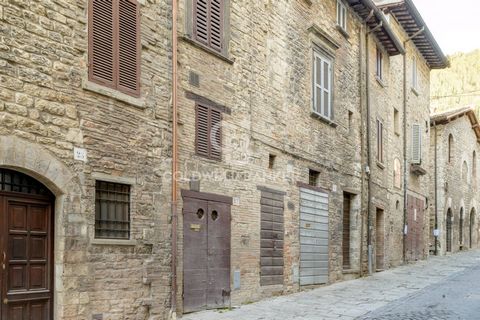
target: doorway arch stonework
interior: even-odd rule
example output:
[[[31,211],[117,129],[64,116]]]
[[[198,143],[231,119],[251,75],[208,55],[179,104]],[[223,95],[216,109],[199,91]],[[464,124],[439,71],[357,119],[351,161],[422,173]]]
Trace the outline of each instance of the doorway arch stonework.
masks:
[[[68,227],[68,237],[73,236],[87,240],[87,222],[82,214],[81,201],[82,190],[80,186],[79,180],[67,165],[40,145],[14,136],[0,136],[0,167],[9,169],[24,173],[44,184],[55,195],[54,226],[54,303],[53,309],[54,319],[63,319],[64,304],[68,303],[67,299],[68,293],[65,288],[64,278],[68,278],[68,272],[64,273],[64,262],[68,259],[65,248],[66,244],[66,231]],[[79,259],[75,262],[80,267],[87,262]],[[68,290],[72,290],[72,286],[68,285]],[[72,220],[76,226],[72,228]],[[75,219],[69,219],[73,214]]]

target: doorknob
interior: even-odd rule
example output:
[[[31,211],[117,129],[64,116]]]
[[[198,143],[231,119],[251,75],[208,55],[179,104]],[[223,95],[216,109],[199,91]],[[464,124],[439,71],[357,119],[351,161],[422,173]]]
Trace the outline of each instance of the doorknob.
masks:
[[[9,302],[7,298],[6,298],[3,300],[3,304],[8,304],[8,302]]]
[[[6,255],[5,251],[3,251],[3,256],[2,265],[2,269],[5,270]]]

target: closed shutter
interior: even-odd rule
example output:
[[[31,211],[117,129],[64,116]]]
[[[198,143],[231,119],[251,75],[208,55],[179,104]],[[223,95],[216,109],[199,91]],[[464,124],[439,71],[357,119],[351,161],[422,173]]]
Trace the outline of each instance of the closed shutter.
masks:
[[[196,152],[198,155],[217,160],[221,160],[222,152],[222,138],[221,121],[222,119],[221,112],[208,106],[197,104],[196,109]]]
[[[95,82],[109,87],[113,87],[115,82],[114,65],[114,1],[90,0],[89,13],[89,45],[90,49],[89,58],[89,79]]]
[[[207,157],[209,156],[209,121],[208,117],[209,113],[209,108],[201,105],[197,105],[196,110],[196,154]]]
[[[115,89],[130,95],[136,96],[140,96],[140,9],[137,1],[131,0],[112,0],[108,1],[100,0],[90,0],[89,9],[89,80],[96,83]]]
[[[413,124],[412,127],[412,158],[411,160],[413,164],[420,164],[421,162],[421,147],[422,139],[421,126],[418,124]]]
[[[195,0],[193,8],[194,12],[194,36],[196,40],[208,46],[217,51],[222,51],[223,45],[223,22],[224,0]]]
[[[139,95],[139,77],[140,43],[139,20],[139,7],[136,1],[128,0],[119,0],[119,8],[118,37],[119,41],[118,56],[118,89],[123,92],[135,95]]]

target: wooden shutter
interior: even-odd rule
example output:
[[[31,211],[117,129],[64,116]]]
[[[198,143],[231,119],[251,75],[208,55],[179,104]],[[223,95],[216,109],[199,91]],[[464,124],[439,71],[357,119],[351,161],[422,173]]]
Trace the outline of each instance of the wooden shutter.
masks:
[[[196,105],[196,153],[201,156],[217,160],[221,160],[222,153],[221,112],[215,109],[201,105]]]
[[[118,89],[123,92],[134,95],[139,95],[139,75],[140,47],[139,6],[136,1],[128,0],[119,0],[118,19]]]
[[[194,0],[193,10],[194,20],[194,38],[198,41],[208,46],[217,51],[222,51],[223,45],[223,22],[224,0]]]
[[[102,85],[136,96],[140,96],[140,10],[138,2],[134,0],[90,0],[89,7],[89,80]]]
[[[196,153],[202,156],[209,157],[209,108],[201,105],[197,105],[196,108]]]
[[[114,50],[115,46],[114,17],[114,1],[90,0],[89,11],[89,80],[105,86],[111,87],[115,87],[115,77]]]
[[[412,127],[412,163],[415,164],[420,164],[421,162],[421,147],[422,139],[421,126],[418,124],[413,124]]]

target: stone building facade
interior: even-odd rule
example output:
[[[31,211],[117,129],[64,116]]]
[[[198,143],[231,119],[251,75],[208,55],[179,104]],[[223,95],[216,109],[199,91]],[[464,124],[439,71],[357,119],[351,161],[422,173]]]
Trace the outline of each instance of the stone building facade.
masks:
[[[437,173],[432,175],[431,182],[432,187],[430,197],[434,203],[430,211],[430,250],[441,255],[452,253],[477,247],[479,239],[478,210],[479,201],[477,191],[479,180],[477,173],[480,132],[479,123],[473,107],[461,107],[446,112],[433,114],[431,118],[431,141],[430,145],[431,161],[430,170]]]
[[[428,171],[424,171],[429,155],[420,142],[428,141],[429,70],[445,66],[445,59],[428,30],[419,38],[417,32],[424,24],[410,0],[391,7],[389,2],[365,0],[280,1],[178,0],[178,49],[171,40],[173,4],[163,1],[91,1],[37,2],[18,1],[0,2],[0,201],[9,209],[0,214],[2,233],[0,246],[7,254],[7,271],[1,274],[2,300],[0,320],[8,319],[15,312],[26,315],[36,312],[46,319],[167,319],[176,294],[178,313],[235,306],[268,297],[362,276],[371,271],[397,266],[404,261],[425,258],[428,227],[416,220],[427,221]],[[172,104],[178,106],[178,172],[170,171],[174,152]],[[178,182],[178,230],[172,230],[172,173]],[[37,293],[30,278],[43,293],[40,303],[16,301],[7,290],[19,290],[27,297]],[[35,242],[42,259],[26,256],[26,240]],[[173,50],[178,53],[178,83],[172,87]],[[29,226],[38,212],[46,220],[36,230]],[[416,23],[414,30],[401,19],[404,10]],[[21,265],[24,259],[35,261],[31,272]],[[170,265],[176,256],[176,281]],[[14,251],[6,244],[20,240]],[[177,251],[172,250],[175,238],[179,242]],[[416,249],[408,256],[407,244]]]
[[[92,1],[1,1],[0,7],[0,157],[2,209],[7,202],[9,210],[1,212],[1,250],[6,253],[6,273],[0,279],[2,298],[0,319],[146,319],[163,318],[170,302],[170,180],[167,175],[170,169],[171,150],[170,95],[171,89],[170,34],[169,28],[171,8],[167,2],[154,3],[149,1],[121,3],[137,5],[140,12],[140,92],[134,96],[88,80],[90,18]],[[100,240],[96,235],[96,200],[101,201],[96,185],[99,181],[107,183],[109,189],[116,182],[129,189],[129,204],[128,235],[121,240],[111,239],[104,233]],[[52,197],[34,212],[27,204],[38,200],[28,187],[13,190],[9,179],[21,185],[24,173],[51,190]],[[36,230],[23,224],[34,224],[35,212],[47,220]],[[27,255],[26,248],[31,251],[29,271],[18,262]],[[12,292],[24,293],[28,303],[17,302]],[[38,241],[26,244],[25,236]],[[108,200],[121,205],[117,198]],[[38,290],[44,292],[40,301]]]

